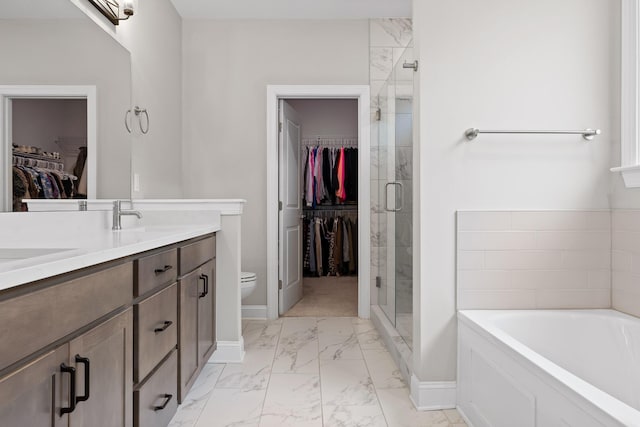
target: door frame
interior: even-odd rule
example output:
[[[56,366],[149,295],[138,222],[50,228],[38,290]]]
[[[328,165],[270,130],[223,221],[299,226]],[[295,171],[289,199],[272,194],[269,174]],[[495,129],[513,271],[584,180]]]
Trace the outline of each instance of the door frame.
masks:
[[[11,137],[11,112],[10,103],[12,99],[86,99],[87,107],[87,198],[92,199],[97,198],[97,109],[96,86],[90,85],[0,85],[0,175],[5,183],[1,190],[0,211],[10,211],[12,196],[12,169],[9,160],[12,154]]]
[[[267,153],[266,157],[267,173],[267,319],[278,319],[278,279],[279,262],[278,239],[278,209],[279,177],[278,144],[279,133],[278,124],[278,99],[358,99],[358,224],[358,317],[363,318],[370,318],[371,286],[370,273],[371,265],[370,230],[371,226],[370,203],[370,87],[366,85],[267,85]]]

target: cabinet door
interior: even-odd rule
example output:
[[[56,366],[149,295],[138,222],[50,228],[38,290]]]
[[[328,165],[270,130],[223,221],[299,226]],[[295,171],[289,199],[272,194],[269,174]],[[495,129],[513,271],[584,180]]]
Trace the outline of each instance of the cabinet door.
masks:
[[[204,365],[214,350],[215,336],[215,259],[200,267],[200,281],[201,279],[200,287],[201,291],[199,295],[198,306],[198,353],[199,365]]]
[[[121,314],[99,325],[71,342],[69,352],[70,364],[76,368],[76,393],[78,402],[75,410],[71,415],[71,426],[112,427],[130,427],[133,421],[132,406],[132,375],[133,321],[132,310],[129,309]]]
[[[182,278],[179,282],[179,337],[178,341],[179,353],[179,402],[181,402],[194,381],[198,370],[198,304],[201,286],[200,271],[195,270]]]
[[[5,376],[0,379],[0,425],[4,427],[61,427],[68,426],[69,422],[68,414],[60,415],[61,406],[69,407],[69,386],[72,376],[68,373],[61,373],[61,366],[68,362],[68,344],[49,352],[25,366]]]

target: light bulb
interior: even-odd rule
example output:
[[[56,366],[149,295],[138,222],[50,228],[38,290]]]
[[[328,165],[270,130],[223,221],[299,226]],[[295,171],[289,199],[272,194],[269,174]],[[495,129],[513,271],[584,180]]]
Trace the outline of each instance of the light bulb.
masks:
[[[124,0],[122,4],[122,10],[125,16],[132,16],[134,13],[134,1],[132,0]]]

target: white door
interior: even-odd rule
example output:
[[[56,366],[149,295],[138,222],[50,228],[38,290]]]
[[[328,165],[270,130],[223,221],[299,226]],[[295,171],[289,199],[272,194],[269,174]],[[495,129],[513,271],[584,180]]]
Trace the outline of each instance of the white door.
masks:
[[[280,282],[279,299],[279,313],[284,314],[302,298],[302,244],[303,240],[301,186],[301,135],[300,122],[296,112],[285,100],[279,100],[279,120],[281,125],[279,139],[279,199],[280,203],[279,224],[279,278]]]

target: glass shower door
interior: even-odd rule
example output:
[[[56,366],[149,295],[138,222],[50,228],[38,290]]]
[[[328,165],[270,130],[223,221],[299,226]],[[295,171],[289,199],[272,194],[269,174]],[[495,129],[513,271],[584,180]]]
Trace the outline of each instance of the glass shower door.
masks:
[[[409,347],[412,347],[412,297],[413,293],[412,270],[412,225],[413,125],[413,69],[403,68],[403,64],[413,62],[413,53],[411,48],[407,48],[400,56],[388,80],[377,95],[378,108],[377,120],[374,124],[378,138],[374,142],[374,171],[376,179],[372,184],[372,190],[376,192],[377,202],[374,208],[373,234],[375,259],[374,264],[377,268],[376,280],[378,304]]]

